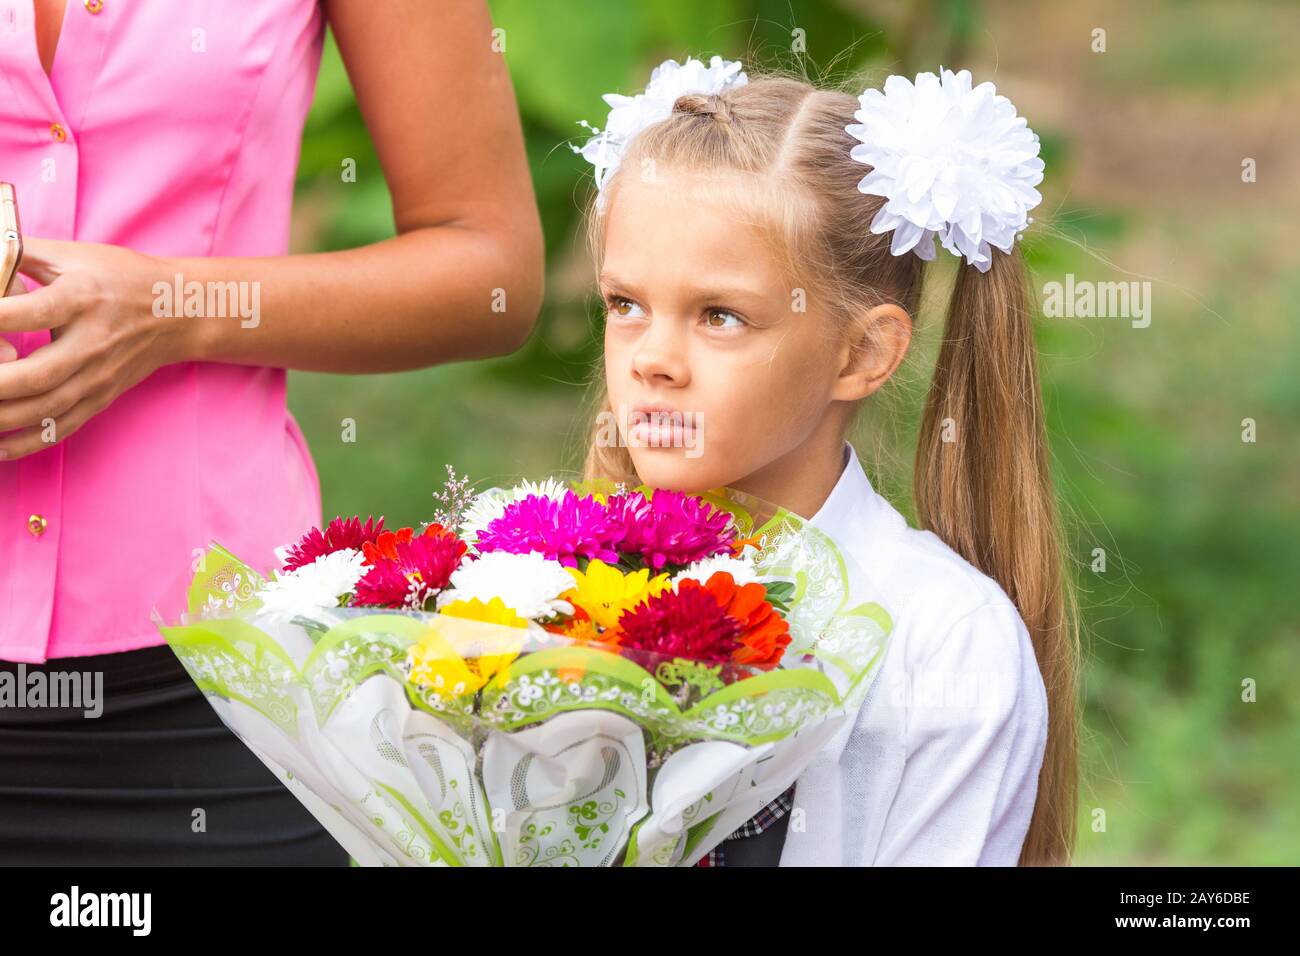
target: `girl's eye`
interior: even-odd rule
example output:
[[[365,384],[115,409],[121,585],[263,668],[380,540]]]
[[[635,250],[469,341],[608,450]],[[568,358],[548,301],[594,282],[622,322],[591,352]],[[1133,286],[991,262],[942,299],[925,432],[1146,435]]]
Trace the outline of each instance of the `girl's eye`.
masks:
[[[608,302],[608,307],[610,311],[622,317],[639,317],[645,315],[639,306],[633,301],[620,296],[610,296]]]
[[[721,309],[710,309],[705,315],[705,324],[710,328],[718,329],[737,328],[743,327],[747,323],[733,312]]]

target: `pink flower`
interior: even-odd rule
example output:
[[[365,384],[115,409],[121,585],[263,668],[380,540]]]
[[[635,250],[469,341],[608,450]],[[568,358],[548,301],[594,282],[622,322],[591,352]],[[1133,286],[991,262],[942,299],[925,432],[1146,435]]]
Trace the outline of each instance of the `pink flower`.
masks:
[[[653,492],[650,500],[640,493],[611,496],[608,509],[622,529],[617,546],[621,552],[640,555],[648,567],[657,573],[665,564],[684,565],[719,554],[730,554],[735,533],[729,514],[694,496],[660,489]]]
[[[591,497],[581,497],[570,489],[559,499],[533,494],[511,504],[477,536],[477,547],[480,552],[502,551],[512,553],[536,552],[567,566],[576,567],[580,556],[589,559],[598,558],[610,564],[618,562],[618,554],[614,549],[620,534],[619,525],[603,504]]]
[[[358,516],[345,519],[337,517],[329,523],[324,532],[314,527],[295,545],[289,548],[283,570],[290,571],[312,563],[323,555],[346,549],[361,550],[366,542],[373,543],[383,531],[383,516],[376,521],[370,517],[363,525]]]

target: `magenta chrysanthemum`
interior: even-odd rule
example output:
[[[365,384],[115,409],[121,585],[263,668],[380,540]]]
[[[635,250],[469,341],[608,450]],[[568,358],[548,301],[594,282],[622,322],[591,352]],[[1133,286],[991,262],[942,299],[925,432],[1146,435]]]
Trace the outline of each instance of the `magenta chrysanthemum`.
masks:
[[[666,590],[648,599],[622,614],[617,623],[617,643],[621,650],[638,650],[668,657],[680,657],[695,661],[730,661],[739,644],[742,628],[741,622],[726,613],[712,594],[695,581],[683,581],[677,591]]]
[[[538,553],[572,567],[577,567],[579,557],[601,560],[613,565],[619,558],[614,548],[620,535],[620,526],[602,503],[591,497],[581,497],[570,489],[559,499],[532,494],[506,506],[502,514],[477,536],[477,547],[480,552]]]
[[[352,605],[361,606],[406,607],[424,610],[427,601],[448,585],[451,574],[457,569],[467,549],[465,543],[453,535],[445,533],[430,534],[426,533],[404,541],[388,541],[386,549],[392,553],[377,560],[357,585]]]
[[[376,520],[369,517],[363,525],[359,517],[343,518],[337,517],[329,523],[324,531],[314,527],[300,539],[298,543],[288,549],[283,571],[290,571],[312,563],[323,555],[346,549],[361,550],[365,542],[374,542],[383,530],[383,516]]]
[[[657,573],[667,564],[684,565],[719,554],[730,554],[735,534],[730,515],[696,497],[679,492],[655,490],[649,500],[641,493],[611,496],[608,509],[621,528],[618,547],[621,552],[640,555],[647,566]]]

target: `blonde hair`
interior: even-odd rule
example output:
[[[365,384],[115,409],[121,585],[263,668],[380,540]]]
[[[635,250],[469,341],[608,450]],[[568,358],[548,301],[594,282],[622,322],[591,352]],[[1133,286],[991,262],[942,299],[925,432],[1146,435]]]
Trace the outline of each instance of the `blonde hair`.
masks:
[[[921,425],[913,477],[917,521],[1001,585],[1017,607],[1030,634],[1049,702],[1049,729],[1035,806],[1019,865],[1067,865],[1074,850],[1078,773],[1077,689],[1079,665],[1077,610],[1062,554],[1062,539],[1051,477],[1033,331],[1033,301],[1019,248],[1007,255],[995,250],[987,274],[964,262],[959,268]],[[663,167],[724,174],[736,184],[737,202],[753,204],[780,241],[787,263],[831,313],[845,320],[883,302],[894,302],[914,317],[920,304],[924,261],[914,254],[891,255],[891,233],[875,235],[867,228],[885,199],[860,193],[856,185],[869,169],[848,156],[855,141],[845,130],[858,106],[854,95],[818,88],[798,78],[760,77],[719,95],[679,97],[670,117],[638,134],[605,187],[606,205],[615,200],[620,174],[649,160]],[[584,469],[585,477],[638,481],[626,446],[599,441],[599,423],[593,421]],[[602,257],[602,216],[592,207],[588,228],[597,262]],[[602,383],[592,412],[608,413],[611,404]],[[959,424],[951,436],[941,435],[946,419]]]

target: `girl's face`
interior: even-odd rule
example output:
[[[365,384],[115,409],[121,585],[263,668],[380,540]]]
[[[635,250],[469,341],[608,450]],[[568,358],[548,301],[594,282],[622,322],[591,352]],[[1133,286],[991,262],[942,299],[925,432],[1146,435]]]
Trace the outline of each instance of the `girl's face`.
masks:
[[[837,383],[846,353],[810,297],[785,271],[758,229],[709,195],[694,176],[661,170],[653,182],[627,175],[618,185],[607,212],[604,259],[599,285],[606,304],[605,373],[614,424],[603,422],[597,440],[626,443],[640,479],[651,486],[693,492],[733,484],[764,497],[785,490],[778,474],[799,474],[798,459],[815,449],[837,464],[844,422],[841,414],[828,414],[837,403]]]

